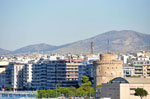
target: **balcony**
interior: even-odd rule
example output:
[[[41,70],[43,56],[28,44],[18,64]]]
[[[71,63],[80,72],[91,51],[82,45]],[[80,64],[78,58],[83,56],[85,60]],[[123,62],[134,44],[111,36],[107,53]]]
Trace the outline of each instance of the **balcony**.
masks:
[[[143,67],[135,67],[135,69],[143,69]]]
[[[74,77],[65,77],[68,78],[78,78],[78,76]]]
[[[78,68],[77,70],[71,69],[70,70],[68,69],[65,71],[78,71]]]
[[[66,73],[66,75],[74,75],[78,76],[78,73]]]
[[[148,74],[150,74],[150,71],[147,71]]]
[[[65,67],[68,68],[77,68],[78,70],[78,67]]]
[[[147,69],[150,69],[150,66],[147,66]]]
[[[135,74],[143,74],[143,71],[135,71]]]

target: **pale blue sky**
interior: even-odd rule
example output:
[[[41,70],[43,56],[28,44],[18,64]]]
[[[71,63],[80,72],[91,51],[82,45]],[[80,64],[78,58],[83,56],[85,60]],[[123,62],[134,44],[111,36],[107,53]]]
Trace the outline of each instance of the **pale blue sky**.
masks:
[[[21,47],[32,44],[45,43],[55,45],[60,45],[80,40],[88,38],[99,34],[105,32],[112,30],[133,30],[144,33],[150,33],[150,0],[0,0],[0,48],[11,50],[14,50]]]

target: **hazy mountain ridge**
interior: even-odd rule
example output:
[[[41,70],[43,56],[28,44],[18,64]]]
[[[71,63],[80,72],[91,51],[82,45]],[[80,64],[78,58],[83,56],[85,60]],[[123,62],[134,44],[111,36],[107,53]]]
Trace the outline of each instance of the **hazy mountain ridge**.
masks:
[[[135,52],[141,50],[149,50],[150,48],[150,35],[148,34],[144,34],[137,32],[129,30],[124,30],[120,31],[111,31],[101,34],[98,35],[88,39],[79,41],[71,45],[64,48],[58,49],[54,52],[72,53],[90,53],[90,42],[93,41],[94,43],[94,52],[97,53],[104,52],[108,51],[118,53],[123,52],[121,53],[131,52]],[[108,41],[109,39],[109,43],[108,45]]]
[[[55,46],[46,44],[39,44],[27,46],[19,49],[13,52],[14,53],[25,53],[42,52],[60,53],[64,54],[67,53],[81,54],[79,53],[90,53],[90,42],[93,41],[94,43],[94,51],[95,53],[99,53],[108,51],[118,53],[136,52],[142,50],[150,51],[150,34],[143,34],[135,31],[129,30],[123,30],[121,31],[111,31],[103,33],[87,39],[78,41],[71,43],[59,46]],[[109,40],[109,45],[108,43]]]
[[[0,54],[5,54],[3,55],[11,53],[11,51],[3,49],[0,48]]]
[[[51,51],[55,49],[56,48],[58,47],[56,46],[43,43],[39,44],[38,44],[26,46],[21,48],[14,51],[12,52],[15,53],[28,53],[41,52]]]

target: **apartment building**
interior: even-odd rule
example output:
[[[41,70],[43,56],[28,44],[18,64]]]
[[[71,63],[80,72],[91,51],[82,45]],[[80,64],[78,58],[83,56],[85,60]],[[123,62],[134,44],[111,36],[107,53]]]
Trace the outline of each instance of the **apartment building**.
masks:
[[[35,89],[53,89],[57,87],[72,87],[70,86],[78,87],[80,84],[81,86],[81,80],[82,76],[89,76],[92,81],[94,76],[93,73],[93,60],[98,59],[96,58],[93,59],[93,58],[89,60],[84,58],[79,58],[79,56],[69,56],[66,58],[62,57],[52,58],[50,61],[49,58],[39,58],[39,56],[37,60],[31,60],[35,58],[21,57],[19,55],[19,59],[18,56],[9,58],[13,60],[13,62],[9,62],[9,64],[2,70],[7,72],[3,73],[2,74],[1,72],[0,77],[4,79],[0,79],[0,88],[12,87],[15,90],[24,90],[28,89],[29,90],[34,88]]]
[[[27,89],[31,88],[32,74],[32,64],[16,63],[11,63],[7,66],[6,71],[6,75],[5,73],[6,81],[5,79],[6,83],[6,87],[11,87],[15,90],[20,90]]]
[[[0,73],[0,90],[4,90],[2,89],[6,87],[6,83],[5,85],[6,81],[5,78],[6,80],[5,74],[7,73],[4,72],[2,73]]]
[[[88,76],[88,66],[86,61],[83,62],[85,63],[80,64],[78,67],[79,70],[78,75],[78,79],[79,77],[78,82],[79,86],[81,86],[82,82],[81,80],[83,76],[86,76],[84,75]]]
[[[6,67],[8,66],[9,62],[5,61],[0,61],[0,73],[2,73],[6,71]]]
[[[5,74],[6,76],[6,69],[9,63],[10,62],[2,61],[0,63],[0,89],[1,91],[4,87],[5,88],[6,79]]]
[[[44,60],[38,63],[33,65],[32,74],[33,72],[32,87],[35,89],[53,89],[57,87],[57,86],[62,87],[70,87],[72,86],[77,87],[78,85],[79,76],[78,75],[79,69],[79,65],[83,65],[82,64],[80,61],[76,60],[58,60],[52,61],[48,60]]]
[[[150,60],[135,60],[134,62],[133,60],[134,74],[135,76],[148,77],[150,77]]]
[[[31,89],[32,87],[31,82],[32,84],[32,64],[25,64],[23,70],[23,85],[24,89]]]
[[[23,72],[24,64],[18,63],[11,63],[7,66],[6,73],[6,81],[7,85],[6,83],[7,87],[11,87],[15,90],[19,89],[23,89]]]

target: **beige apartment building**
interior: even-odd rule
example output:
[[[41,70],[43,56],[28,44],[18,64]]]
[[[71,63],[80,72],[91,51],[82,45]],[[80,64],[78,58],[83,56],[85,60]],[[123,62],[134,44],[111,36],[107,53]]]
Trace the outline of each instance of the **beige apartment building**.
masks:
[[[2,73],[6,71],[6,67],[10,64],[8,63],[10,62],[2,61],[0,63],[0,73]]]
[[[100,54],[100,60],[98,61],[94,61],[94,76],[95,88],[97,85],[101,85],[103,83],[109,82],[111,80],[116,77],[122,77],[123,75],[123,61],[116,58],[119,57],[115,54]]]
[[[136,96],[135,93],[135,89],[137,88],[141,88],[145,89],[148,93],[147,97],[143,97],[143,99],[150,99],[150,79],[148,78],[124,78],[118,77],[114,79],[111,82],[102,84],[102,88],[97,88],[96,93],[96,99],[106,99],[104,98],[111,99],[141,99],[140,96]]]
[[[139,76],[147,78],[150,78],[150,62],[148,59],[147,61],[143,60],[139,60],[137,61],[133,61],[134,73],[135,76]]]

